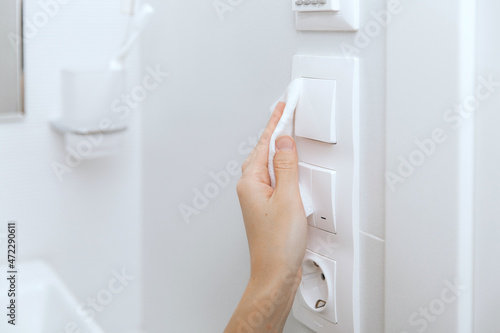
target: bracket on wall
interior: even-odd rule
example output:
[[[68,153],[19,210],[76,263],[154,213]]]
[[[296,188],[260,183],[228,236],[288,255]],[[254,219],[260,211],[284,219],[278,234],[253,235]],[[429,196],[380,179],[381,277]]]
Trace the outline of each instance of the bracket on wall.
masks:
[[[292,0],[293,11],[296,12],[296,30],[315,31],[357,31],[359,28],[359,0],[338,0],[338,7],[336,6],[339,10],[324,10],[320,7],[317,7],[317,10],[310,10],[316,6],[311,0],[311,4],[305,6],[301,0],[302,5],[297,5],[297,0]]]

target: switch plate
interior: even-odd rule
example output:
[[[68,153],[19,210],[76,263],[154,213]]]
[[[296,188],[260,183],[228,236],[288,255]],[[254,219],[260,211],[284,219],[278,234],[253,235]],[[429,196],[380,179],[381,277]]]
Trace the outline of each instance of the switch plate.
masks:
[[[296,111],[295,126],[295,135],[329,143],[337,143],[337,147],[343,142],[352,142],[353,131],[349,129],[351,125],[350,119],[358,106],[359,84],[353,84],[353,75],[357,75],[358,67],[357,59],[350,58],[332,57],[294,56],[292,79],[302,78],[303,88]],[[317,163],[309,162],[314,165],[320,165]],[[326,167],[330,169],[338,169]]]
[[[315,227],[331,233],[336,233],[335,219],[336,171],[330,170],[314,166],[306,163],[300,162],[299,165],[299,180],[302,188],[309,194],[312,199],[313,207],[313,213],[308,220],[308,224]]]
[[[323,11],[338,12],[340,9],[340,0],[293,0],[293,11],[300,12],[308,12]]]
[[[309,221],[307,247],[309,251],[333,260],[336,264],[336,324],[318,315],[316,310],[304,306],[299,300],[294,303],[293,314],[299,321],[317,333],[360,333],[359,262],[359,169],[360,165],[359,146],[359,64],[357,59],[351,58],[297,55],[293,60],[292,79],[309,79],[332,80],[336,82],[335,116],[336,128],[336,144],[331,144],[296,136],[295,138],[301,169],[300,181],[303,188],[303,177],[305,166],[309,165],[335,172],[335,193],[331,201],[335,203],[334,220],[336,234],[319,228],[315,220]],[[317,191],[313,190],[313,173],[311,169],[310,178],[310,188],[313,199],[313,206],[317,206]],[[318,207],[312,214],[318,213]]]
[[[338,0],[338,5],[332,3],[332,8],[339,10],[323,11],[317,11],[313,10],[315,5],[297,5],[296,0],[292,0],[293,5],[293,9],[296,13],[296,30],[317,31],[357,31],[359,28],[359,0]],[[312,2],[321,0],[302,0],[302,2],[307,1]],[[300,9],[295,9],[296,7],[300,7]],[[307,8],[311,8],[308,11]]]
[[[295,128],[295,135],[298,136],[328,143],[336,143],[336,129],[335,118],[336,96],[336,81],[332,80],[316,79],[304,78],[302,92],[296,109]]]

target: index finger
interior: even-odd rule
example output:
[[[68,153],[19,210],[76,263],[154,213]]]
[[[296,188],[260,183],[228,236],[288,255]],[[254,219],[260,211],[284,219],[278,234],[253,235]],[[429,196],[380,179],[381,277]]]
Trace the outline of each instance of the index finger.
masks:
[[[276,107],[257,145],[254,150],[255,157],[255,161],[259,164],[264,164],[267,168],[270,141],[275,130],[283,114],[284,109],[286,104],[280,101]]]

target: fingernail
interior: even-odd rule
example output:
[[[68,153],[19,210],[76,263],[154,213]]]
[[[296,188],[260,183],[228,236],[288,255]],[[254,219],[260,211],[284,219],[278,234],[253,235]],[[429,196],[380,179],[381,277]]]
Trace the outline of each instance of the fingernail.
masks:
[[[282,151],[292,151],[294,147],[294,142],[292,138],[288,136],[281,136],[283,137],[279,137],[276,141],[276,146],[277,150]]]

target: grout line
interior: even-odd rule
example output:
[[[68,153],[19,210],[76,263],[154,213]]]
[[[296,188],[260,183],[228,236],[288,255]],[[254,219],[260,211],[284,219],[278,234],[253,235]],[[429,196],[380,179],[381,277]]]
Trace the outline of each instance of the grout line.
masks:
[[[371,238],[372,238],[378,241],[385,243],[385,240],[381,238],[371,234],[364,231],[360,230],[359,233]]]

